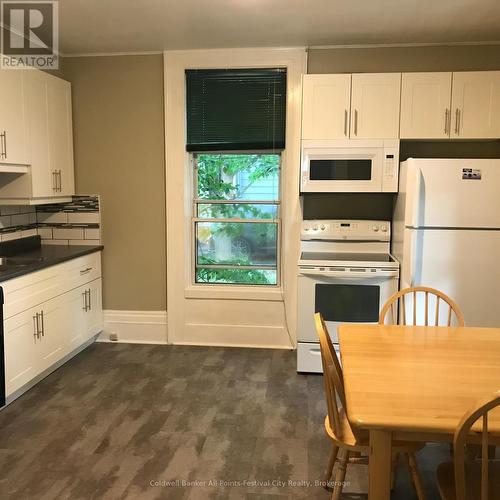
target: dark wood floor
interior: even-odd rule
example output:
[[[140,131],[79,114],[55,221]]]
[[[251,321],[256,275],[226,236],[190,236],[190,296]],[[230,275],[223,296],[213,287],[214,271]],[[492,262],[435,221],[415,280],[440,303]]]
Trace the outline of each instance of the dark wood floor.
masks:
[[[328,499],[331,494],[313,483],[320,478],[330,450],[323,428],[325,409],[321,376],[295,374],[295,352],[271,350],[104,344],[94,344],[43,381],[0,413],[0,499],[86,499],[234,499],[309,498]],[[446,447],[433,445],[426,448],[418,456],[431,500],[438,498],[434,484],[434,468],[447,454]],[[404,467],[401,472],[392,498],[406,500],[415,498]],[[360,466],[347,477],[353,490],[358,491],[366,481],[366,469]],[[191,481],[189,485],[167,486],[166,480]],[[251,484],[243,481],[282,481],[286,484]],[[346,493],[345,498],[359,498]]]

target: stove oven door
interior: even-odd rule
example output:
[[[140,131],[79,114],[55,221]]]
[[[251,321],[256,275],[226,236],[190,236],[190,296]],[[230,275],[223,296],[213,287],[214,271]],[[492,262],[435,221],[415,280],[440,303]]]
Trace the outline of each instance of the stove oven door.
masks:
[[[298,342],[317,343],[319,340],[315,329],[314,314],[319,311],[325,320],[334,345],[338,350],[338,325],[347,323],[377,323],[380,310],[391,295],[398,290],[398,274],[396,270],[387,272],[383,275],[372,274],[368,276],[332,276],[333,273],[324,273],[315,271],[301,270],[299,276]]]

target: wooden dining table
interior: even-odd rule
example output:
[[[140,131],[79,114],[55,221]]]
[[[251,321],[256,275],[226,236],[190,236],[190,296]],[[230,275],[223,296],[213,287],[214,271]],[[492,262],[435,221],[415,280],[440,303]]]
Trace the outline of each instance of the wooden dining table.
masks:
[[[352,425],[368,430],[370,442],[369,471],[369,500],[390,499],[391,471],[391,450],[392,440],[411,440],[425,442],[452,442],[454,431],[465,412],[471,409],[482,399],[500,390],[500,328],[360,325],[340,325],[339,330],[340,351],[344,378],[347,416]],[[500,438],[500,408],[496,408],[489,414],[489,428],[495,445]]]

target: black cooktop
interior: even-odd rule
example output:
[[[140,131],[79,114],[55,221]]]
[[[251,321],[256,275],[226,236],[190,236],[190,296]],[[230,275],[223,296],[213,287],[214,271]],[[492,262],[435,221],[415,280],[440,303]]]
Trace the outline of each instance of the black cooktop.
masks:
[[[306,261],[308,260],[313,261],[337,261],[360,262],[380,262],[389,263],[396,262],[391,255],[383,253],[350,253],[314,252],[303,252],[301,256],[301,260]]]

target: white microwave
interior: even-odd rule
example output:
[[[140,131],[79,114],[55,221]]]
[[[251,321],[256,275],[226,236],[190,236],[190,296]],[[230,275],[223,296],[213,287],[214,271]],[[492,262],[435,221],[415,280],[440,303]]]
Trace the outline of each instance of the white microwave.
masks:
[[[320,141],[306,140],[302,142],[302,154],[300,191],[304,193],[337,192],[398,192],[399,153],[399,140],[324,140]]]

